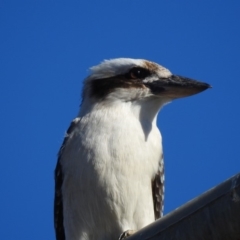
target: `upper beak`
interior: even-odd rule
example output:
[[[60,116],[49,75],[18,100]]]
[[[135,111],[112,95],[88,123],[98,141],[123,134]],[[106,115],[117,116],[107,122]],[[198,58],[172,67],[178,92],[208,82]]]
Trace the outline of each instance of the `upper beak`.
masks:
[[[190,96],[201,92],[211,87],[209,84],[201,82],[184,77],[183,77],[176,75],[172,75],[171,77],[167,78],[161,78],[158,80],[151,82],[145,83],[145,85],[151,89],[152,93],[156,94],[154,95],[165,96],[173,99],[178,98]]]

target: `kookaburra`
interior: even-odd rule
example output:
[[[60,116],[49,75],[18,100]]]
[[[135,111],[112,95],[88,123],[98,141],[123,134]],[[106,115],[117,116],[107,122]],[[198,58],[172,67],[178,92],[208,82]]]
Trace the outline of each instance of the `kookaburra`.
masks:
[[[71,123],[59,152],[57,164],[55,171],[55,202],[54,209],[56,240],[117,240],[122,233],[131,230],[138,230],[151,223],[162,216],[163,212],[164,184],[164,171],[162,141],[160,132],[156,124],[157,120],[157,114],[163,105],[175,99],[196,94],[207,89],[211,85],[173,74],[167,69],[162,66],[150,61],[139,59],[120,58],[105,61],[91,69],[90,75],[85,79],[80,110],[77,117]]]

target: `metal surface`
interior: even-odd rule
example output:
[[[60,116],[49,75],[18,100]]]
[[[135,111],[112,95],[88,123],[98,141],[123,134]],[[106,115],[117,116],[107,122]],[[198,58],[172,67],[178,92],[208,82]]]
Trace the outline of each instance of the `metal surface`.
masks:
[[[127,239],[129,240],[145,240],[149,239],[154,240],[240,240],[240,173],[236,175],[217,186],[213,188],[179,208],[178,208],[157,221],[142,229]]]

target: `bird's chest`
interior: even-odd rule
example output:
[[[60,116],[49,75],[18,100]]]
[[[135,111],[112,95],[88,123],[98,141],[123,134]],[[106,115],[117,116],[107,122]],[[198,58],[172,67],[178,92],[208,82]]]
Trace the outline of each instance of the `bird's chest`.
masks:
[[[150,131],[147,136],[145,134],[140,125],[135,124],[125,126],[117,126],[111,129],[110,134],[105,134],[105,139],[101,141],[98,141],[98,152],[97,156],[102,156],[96,158],[93,163],[94,167],[94,171],[98,174],[98,183],[105,192],[108,205],[112,207],[121,220],[120,222],[128,221],[126,222],[135,228],[137,228],[153,221],[154,217],[152,198],[152,181],[158,169],[159,162],[162,156],[161,136],[157,128]],[[145,220],[138,220],[137,218]],[[100,131],[99,136],[102,134]]]
[[[103,124],[95,130],[91,129],[85,139],[89,139],[90,142],[86,144],[91,147],[92,155],[89,160],[93,163],[94,168],[101,176],[104,181],[107,177],[112,179],[117,178],[129,178],[130,176],[134,176],[138,178],[142,178],[145,176],[152,178],[155,174],[157,172],[158,164],[162,156],[162,146],[160,133],[157,127],[153,127],[144,129],[144,126],[140,122],[134,121],[125,121],[123,120],[114,122],[114,124]]]

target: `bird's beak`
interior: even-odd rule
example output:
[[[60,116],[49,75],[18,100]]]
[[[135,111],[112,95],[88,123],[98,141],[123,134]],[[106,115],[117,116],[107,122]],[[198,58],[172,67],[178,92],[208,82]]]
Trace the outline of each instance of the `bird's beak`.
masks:
[[[145,83],[146,86],[151,89],[152,93],[159,96],[168,97],[172,99],[190,96],[201,92],[211,87],[209,84],[201,82],[184,77],[183,77],[176,75],[172,75],[171,77],[167,78],[161,78],[158,80],[151,82]]]

